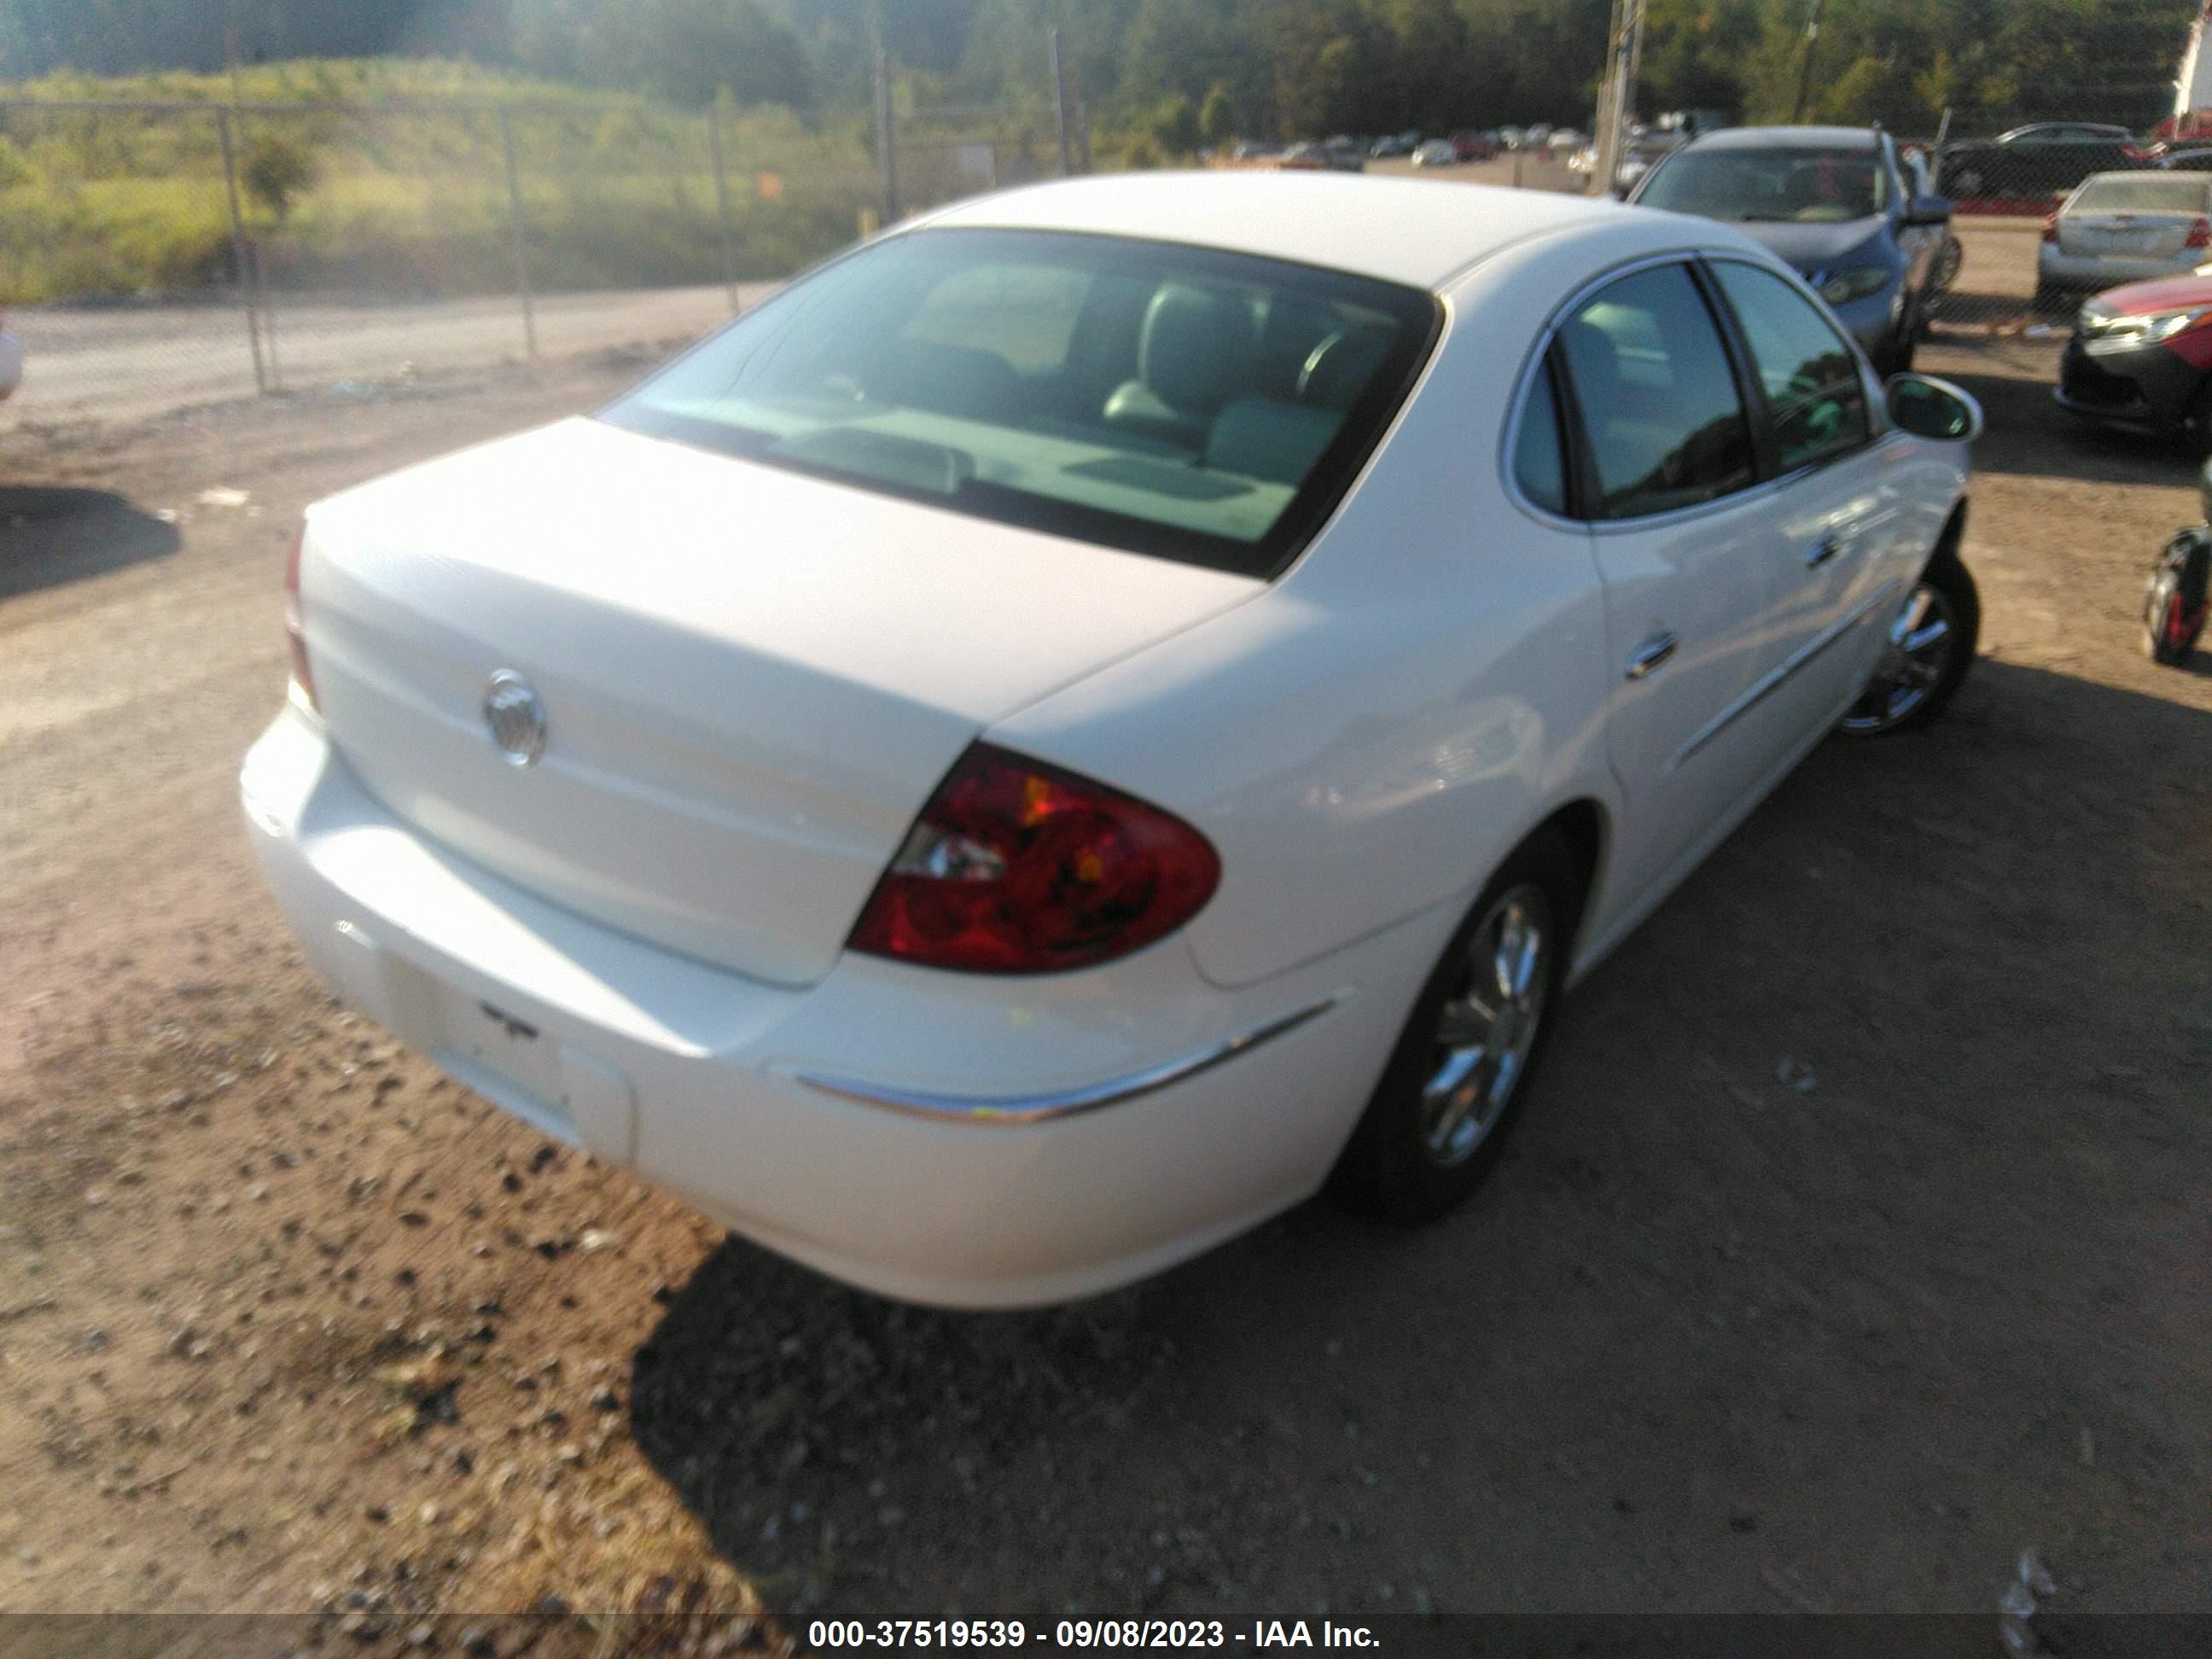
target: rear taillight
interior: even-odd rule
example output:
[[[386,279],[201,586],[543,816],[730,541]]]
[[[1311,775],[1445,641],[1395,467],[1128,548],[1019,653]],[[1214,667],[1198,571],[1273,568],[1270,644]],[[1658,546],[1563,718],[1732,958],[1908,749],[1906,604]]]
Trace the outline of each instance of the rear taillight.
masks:
[[[2198,249],[2212,247],[2212,218],[2199,216],[2193,221],[2184,245],[2187,249]]]
[[[1206,903],[1219,880],[1218,856],[1202,834],[1165,811],[1075,775],[979,743],[969,748],[939,787],[868,902],[848,942],[851,949],[923,965],[981,973],[1037,973],[1089,966],[1134,951],[1183,924]]]
[[[294,538],[288,558],[285,578],[284,617],[292,678],[301,689],[310,706],[319,708],[304,637],[304,619],[301,592],[301,563],[305,536],[304,528]]]
[[[2046,244],[2056,244],[2059,240],[2057,220],[2057,214],[2055,210],[2046,216],[2042,226],[2041,240]]]

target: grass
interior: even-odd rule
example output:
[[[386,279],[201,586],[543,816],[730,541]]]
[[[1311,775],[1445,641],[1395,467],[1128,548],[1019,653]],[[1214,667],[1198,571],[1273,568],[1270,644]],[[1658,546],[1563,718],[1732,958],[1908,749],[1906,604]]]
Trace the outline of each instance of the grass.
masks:
[[[517,183],[533,285],[546,290],[720,280],[725,266],[708,116],[459,64],[374,60],[259,65],[240,72],[241,102],[307,102],[308,111],[237,113],[230,134],[242,173],[292,180],[283,193],[241,189],[240,211],[265,282],[286,290],[378,297],[431,297],[507,290],[514,281],[514,244],[501,109],[514,133]],[[217,107],[234,90],[227,76],[162,74],[100,81],[65,74],[0,90],[0,304],[124,295],[178,295],[218,289],[237,281]],[[736,276],[785,276],[851,240],[878,191],[864,126],[810,131],[787,112],[722,112],[723,177]],[[161,112],[82,111],[55,106],[70,99],[159,100],[206,107]]]

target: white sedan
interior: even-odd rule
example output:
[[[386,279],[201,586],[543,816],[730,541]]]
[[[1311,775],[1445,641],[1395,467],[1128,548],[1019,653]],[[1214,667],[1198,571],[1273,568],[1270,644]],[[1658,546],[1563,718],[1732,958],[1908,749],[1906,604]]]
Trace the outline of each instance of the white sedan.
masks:
[[[2069,194],[2046,222],[2039,251],[2037,303],[2048,309],[2063,299],[2135,282],[2191,275],[2212,258],[2212,179],[2197,172],[2148,170],[2094,173]]]
[[[899,1297],[977,1307],[1066,1300],[1156,1273],[1333,1184],[1390,1216],[1433,1216],[1466,1196],[1496,1161],[1570,986],[1630,932],[1828,732],[1908,726],[1939,712],[1972,657],[1975,591],[1958,558],[1976,409],[1964,393],[1911,376],[1884,387],[1796,276],[1725,225],[1554,194],[1325,176],[1218,173],[1072,179],[956,204],[836,258],[600,410],[412,468],[312,507],[289,572],[292,690],[241,775],[255,848],[308,957],[338,992],[485,1097],[822,1271]]]

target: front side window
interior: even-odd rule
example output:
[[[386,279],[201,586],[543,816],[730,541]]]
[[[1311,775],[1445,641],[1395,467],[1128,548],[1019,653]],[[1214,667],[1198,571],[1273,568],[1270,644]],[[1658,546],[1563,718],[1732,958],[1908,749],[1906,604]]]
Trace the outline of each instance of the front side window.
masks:
[[[1869,412],[1857,360],[1841,336],[1813,303],[1773,273],[1733,261],[1717,261],[1711,268],[1741,328],[1765,394],[1783,470],[1808,465],[1866,442],[1870,435]]]
[[[1254,575],[1271,574],[1326,514],[1374,443],[1435,330],[1433,297],[1393,283],[1247,255],[1095,234],[945,228],[896,235],[837,262],[723,330],[601,414],[614,424],[1002,522]]]
[[[1728,148],[1685,150],[1667,161],[1637,198],[1641,204],[1733,222],[1833,222],[1862,219],[1887,210],[1887,170],[1873,148],[1841,149],[1780,147],[1771,149]]]
[[[1559,337],[1582,418],[1595,477],[1595,515],[1610,519],[1633,518],[1698,504],[1747,486],[1754,476],[1749,426],[1722,337],[1702,294],[1685,265],[1668,264],[1623,276],[1579,307],[1562,327]]]

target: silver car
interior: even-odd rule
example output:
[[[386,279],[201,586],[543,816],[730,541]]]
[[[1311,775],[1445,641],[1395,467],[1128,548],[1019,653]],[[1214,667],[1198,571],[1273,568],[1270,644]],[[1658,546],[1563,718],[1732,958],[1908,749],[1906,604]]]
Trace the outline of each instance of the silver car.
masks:
[[[2046,225],[2039,254],[2037,301],[2040,308],[2054,308],[2069,296],[2134,282],[2190,274],[2212,258],[2212,179],[2191,172],[2132,171],[2097,173],[2074,189]]]

